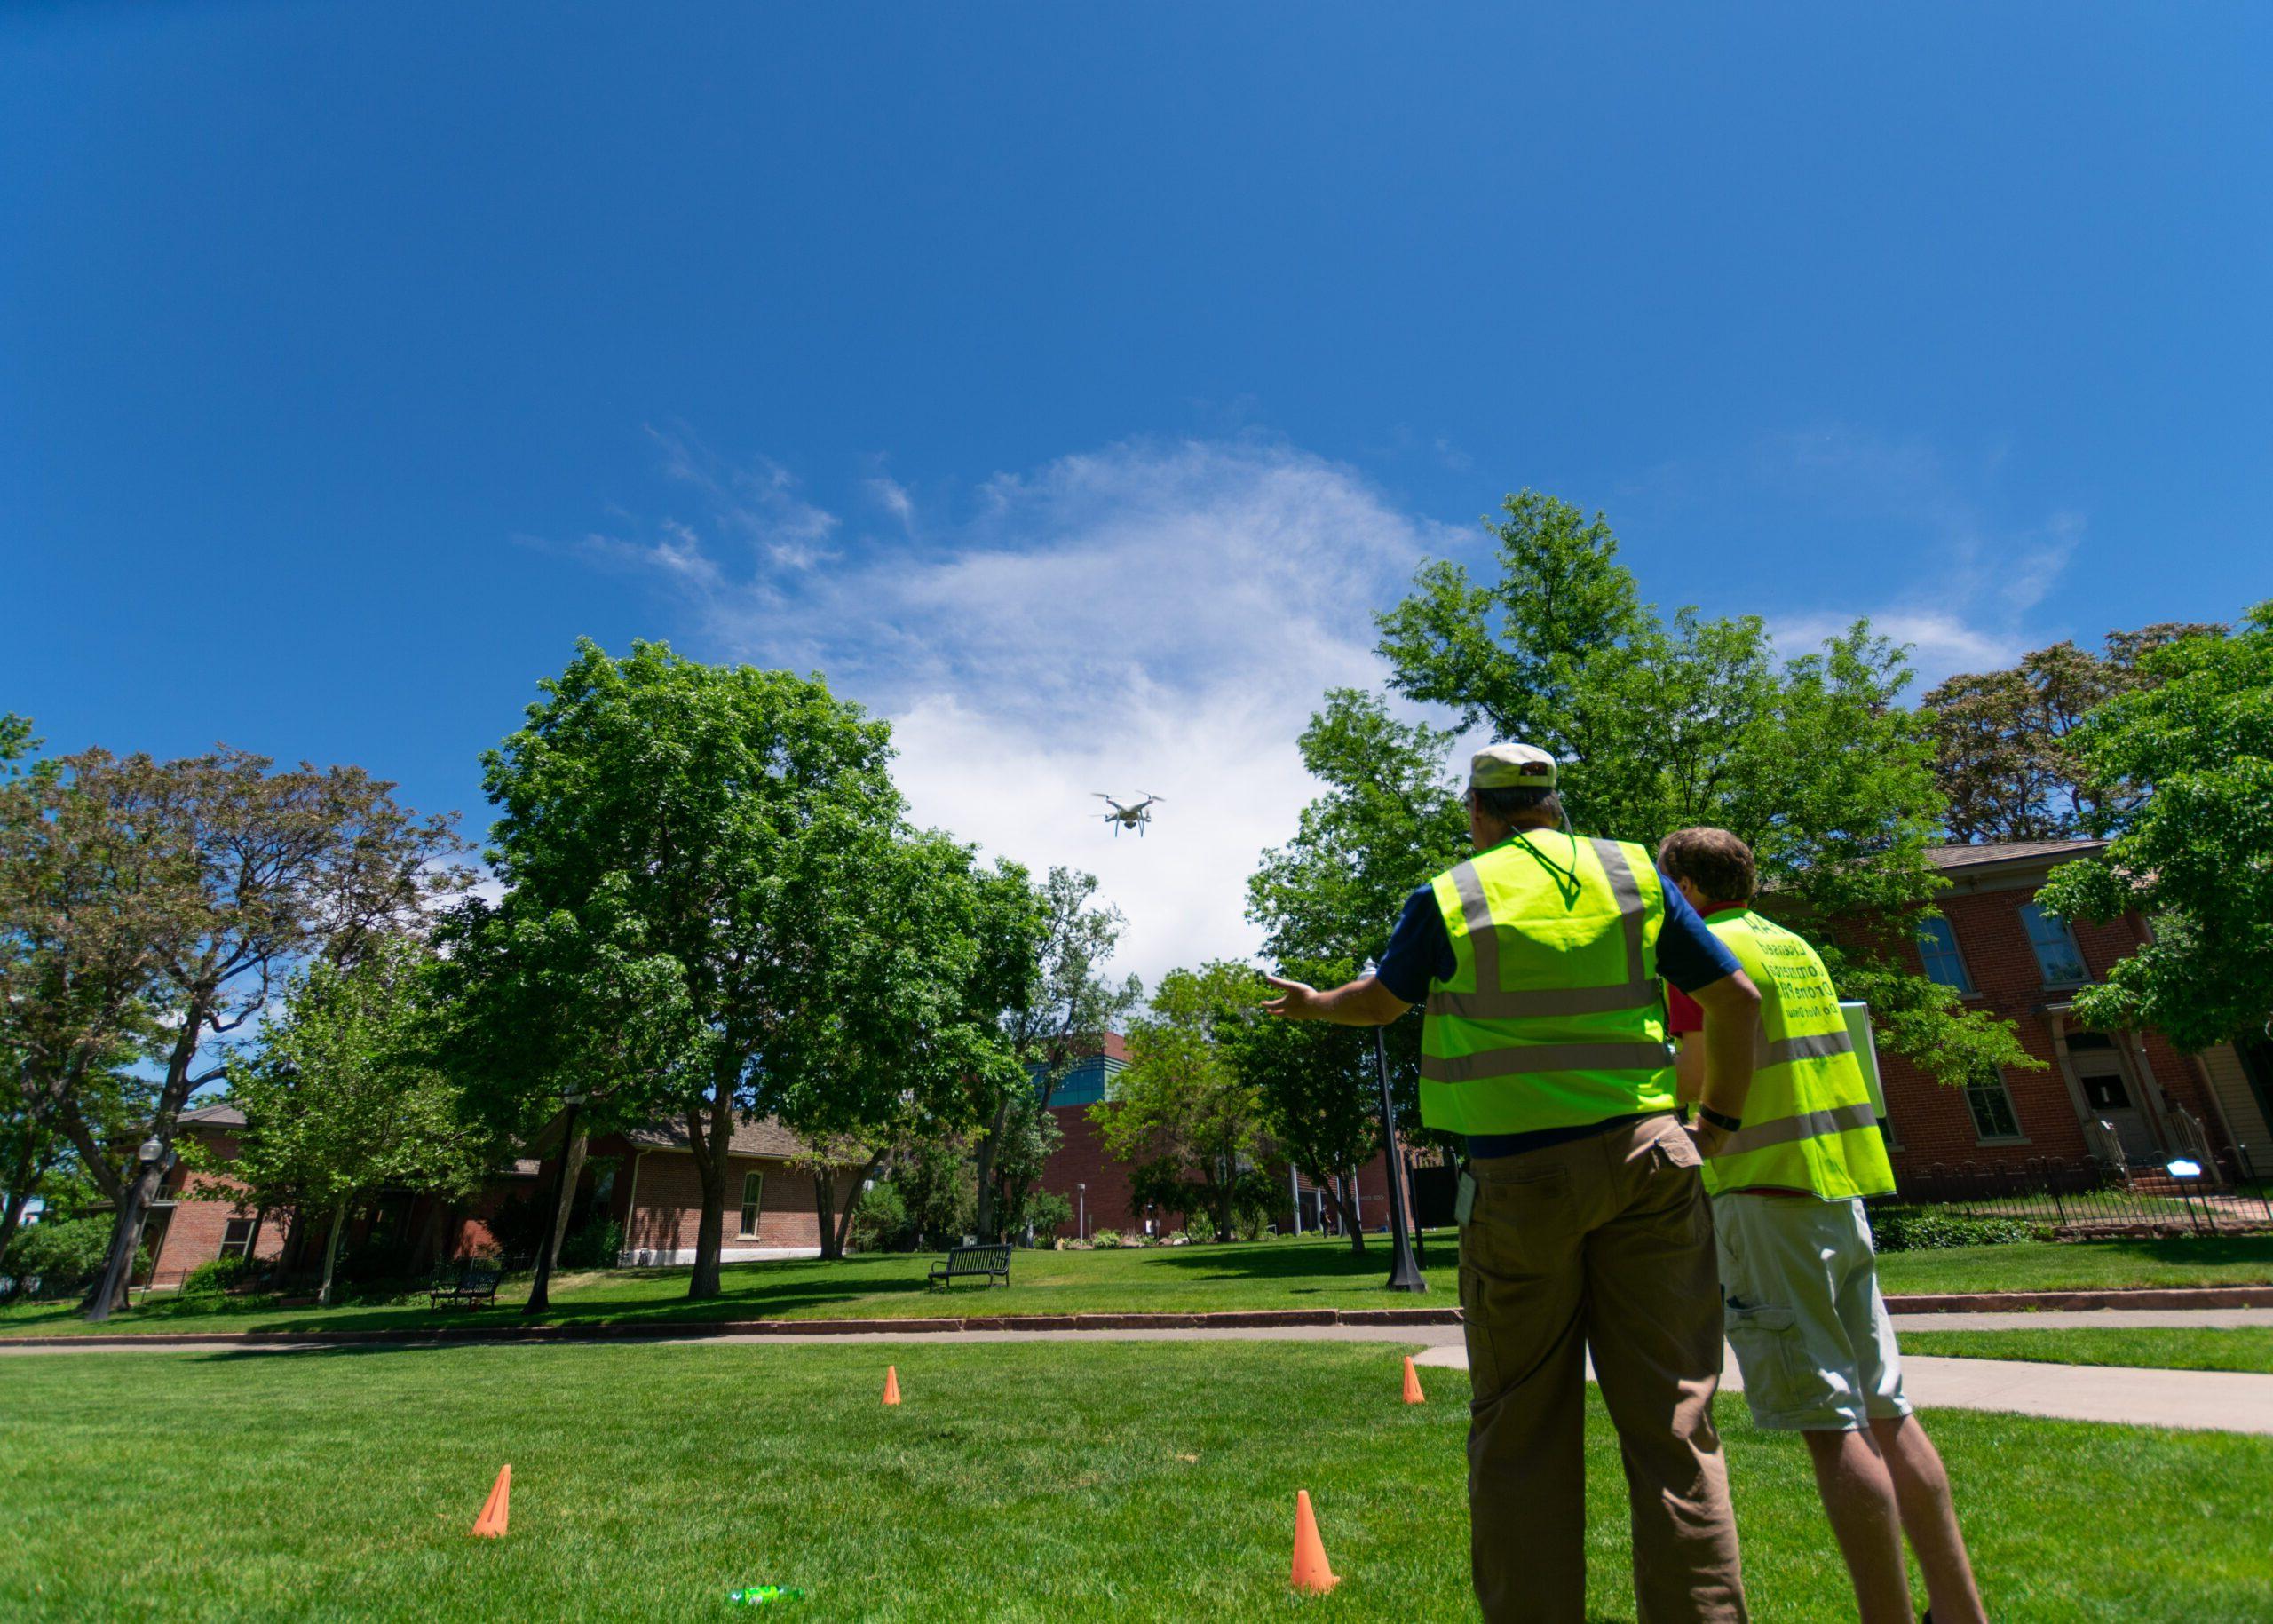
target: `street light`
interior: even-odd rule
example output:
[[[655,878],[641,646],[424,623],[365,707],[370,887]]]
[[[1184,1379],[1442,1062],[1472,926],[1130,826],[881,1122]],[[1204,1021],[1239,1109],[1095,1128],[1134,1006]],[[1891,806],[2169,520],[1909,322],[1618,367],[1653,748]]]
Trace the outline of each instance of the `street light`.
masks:
[[[1077,1239],[1086,1240],[1086,1183],[1077,1183]]]
[[[550,1219],[541,1232],[535,1273],[531,1293],[522,1310],[524,1316],[535,1315],[549,1309],[549,1286],[553,1259],[554,1243],[569,1194],[566,1176],[578,1110],[590,1097],[581,1089],[563,1092],[562,1098],[566,1109],[559,1147],[553,1201]]]
[[[1397,1135],[1384,1026],[1374,1027],[1392,1240],[1392,1264],[1386,1287],[1393,1291],[1426,1293],[1428,1284],[1414,1258],[1407,1221],[1407,1195],[1403,1157]]]

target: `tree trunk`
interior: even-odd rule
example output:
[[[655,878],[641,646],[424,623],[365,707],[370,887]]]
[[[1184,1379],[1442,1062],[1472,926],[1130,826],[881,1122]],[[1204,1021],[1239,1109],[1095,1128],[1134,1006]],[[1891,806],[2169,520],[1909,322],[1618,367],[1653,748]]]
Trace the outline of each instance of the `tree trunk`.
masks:
[[[550,1243],[552,1267],[558,1268],[560,1249],[568,1229],[570,1216],[574,1208],[577,1185],[588,1151],[589,1133],[581,1127],[563,1151],[566,1162],[562,1182],[563,1196],[554,1217]]]
[[[877,1152],[852,1178],[832,1224],[825,1196],[822,1200],[820,1214],[821,1242],[824,1258],[841,1259],[849,1248],[851,1232],[863,1192],[863,1187],[884,1162],[889,1152]]]
[[[999,1238],[995,1232],[1002,1209],[994,1178],[994,1168],[998,1157],[1000,1137],[1006,1129],[1011,1103],[1007,1096],[997,1105],[991,1124],[974,1148],[974,1162],[977,1179],[976,1207],[976,1228],[981,1240],[991,1241]]]
[[[1337,1206],[1342,1220],[1350,1236],[1352,1254],[1362,1255],[1366,1249],[1364,1232],[1358,1216],[1354,1198],[1356,1188],[1357,1172],[1353,1169],[1335,1179]]]
[[[445,1260],[443,1254],[443,1238],[446,1228],[446,1220],[454,1204],[437,1195],[432,1200],[426,1222],[414,1257],[414,1267],[430,1270],[439,1269]],[[252,1239],[257,1240],[257,1219]],[[250,1256],[250,1244],[247,1255]]]
[[[822,1261],[841,1259],[841,1247],[837,1244],[835,1217],[833,1174],[825,1167],[819,1167],[812,1173],[815,1193],[818,1236]]]
[[[348,1201],[343,1198],[337,1205],[332,1216],[330,1230],[326,1247],[322,1276],[318,1294],[318,1305],[327,1307],[331,1304],[336,1272],[337,1261],[348,1215]]]
[[[716,1082],[714,1097],[705,1105],[710,1121],[704,1122],[702,1110],[690,1112],[691,1147],[695,1153],[702,1201],[694,1264],[691,1273],[688,1295],[692,1299],[708,1298],[722,1294],[721,1255],[723,1250],[725,1200],[730,1162],[733,1113],[732,1077],[721,1077]]]

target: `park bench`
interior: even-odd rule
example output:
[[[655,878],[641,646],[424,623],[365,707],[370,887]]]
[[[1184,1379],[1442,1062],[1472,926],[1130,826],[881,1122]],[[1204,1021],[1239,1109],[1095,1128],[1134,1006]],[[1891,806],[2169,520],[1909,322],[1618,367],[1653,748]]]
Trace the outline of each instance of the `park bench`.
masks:
[[[454,1279],[438,1278],[430,1287],[430,1308],[437,1308],[449,1304],[495,1305],[501,1273],[495,1266],[469,1264]]]
[[[943,1261],[931,1266],[928,1278],[928,1287],[949,1287],[954,1279],[966,1276],[998,1279],[1006,1288],[1009,1284],[1011,1247],[1006,1244],[962,1246],[951,1248]]]

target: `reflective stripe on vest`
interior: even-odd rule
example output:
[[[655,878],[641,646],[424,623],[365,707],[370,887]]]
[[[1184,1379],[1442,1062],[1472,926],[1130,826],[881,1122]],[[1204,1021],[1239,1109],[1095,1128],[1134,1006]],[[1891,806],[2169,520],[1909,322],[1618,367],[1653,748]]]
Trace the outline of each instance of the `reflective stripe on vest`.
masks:
[[[1454,949],[1454,977],[1433,986],[1426,1004],[1421,1092],[1424,1123],[1451,1131],[1496,1135],[1572,1126],[1672,1106],[1673,1097],[1653,952],[1665,900],[1653,867],[1641,848],[1539,831],[1502,844],[1440,875],[1433,887]]]
[[[1833,988],[1818,956],[1803,939],[1755,913],[1732,912],[1713,915],[1706,923],[1735,955],[1762,994],[1754,1079],[1738,1129],[1704,1168],[1707,1188],[1715,1192],[1756,1186],[1808,1191],[1826,1200],[1891,1192],[1894,1181],[1864,1075]]]

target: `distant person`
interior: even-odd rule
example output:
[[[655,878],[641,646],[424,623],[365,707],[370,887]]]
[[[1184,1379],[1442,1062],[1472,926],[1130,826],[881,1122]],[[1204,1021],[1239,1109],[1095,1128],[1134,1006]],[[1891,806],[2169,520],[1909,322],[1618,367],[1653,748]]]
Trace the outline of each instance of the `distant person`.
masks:
[[[1901,1544],[1905,1531],[1922,1568],[1936,1624],[1976,1624],[1985,1618],[1942,1461],[1904,1395],[1895,1335],[1878,1286],[1873,1243],[1861,1198],[1896,1188],[1869,1091],[1831,980],[1815,950],[1802,938],[1749,908],[1756,886],[1754,852],[1729,831],[1700,827],[1674,833],[1659,847],[1659,864],[1761,990],[1761,1050],[1742,1122],[1704,1170],[1713,1200],[1727,1326],[1755,1425],[1766,1430],[1798,1430],[1805,1439],[1824,1505],[1855,1588],[1862,1624],[1910,1624],[1912,1602]],[[1709,1058],[1687,1034],[1703,1026],[1709,1046],[1712,1016],[1676,992],[1670,995],[1684,1097],[1708,1082]]]
[[[1588,1353],[1620,1440],[1629,1493],[1635,1594],[1644,1624],[1746,1619],[1724,1462],[1710,1414],[1723,1354],[1710,1209],[1696,1170],[1743,1112],[1759,998],[1739,967],[1637,845],[1565,833],[1553,757],[1527,745],[1502,742],[1474,756],[1466,801],[1475,855],[1414,892],[1374,973],[1329,992],[1270,977],[1283,995],[1263,1007],[1288,1018],[1382,1026],[1425,1000],[1420,1102],[1426,1125],[1466,1135],[1470,1163],[1460,1188],[1461,1293],[1472,1390],[1469,1486],[1473,1584],[1485,1620],[1580,1624],[1585,1611],[1584,1368]],[[1678,1125],[1674,1066],[1655,977],[1689,990],[1706,1013],[1706,1114],[1693,1137]]]

